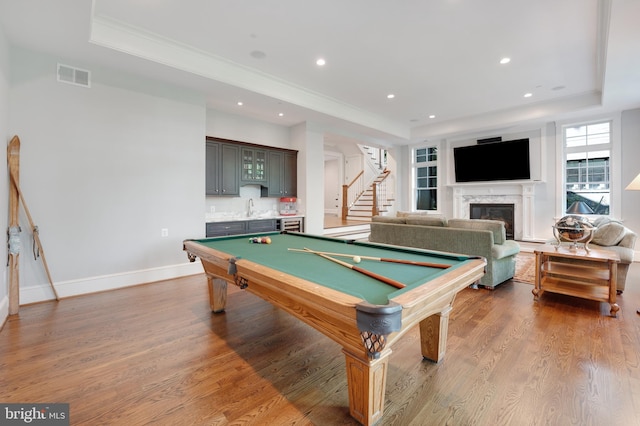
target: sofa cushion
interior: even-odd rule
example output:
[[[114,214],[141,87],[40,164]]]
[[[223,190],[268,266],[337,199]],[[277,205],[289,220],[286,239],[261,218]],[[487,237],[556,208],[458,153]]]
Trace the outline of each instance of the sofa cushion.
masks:
[[[413,225],[430,226],[438,226],[443,227],[447,226],[447,222],[445,218],[436,215],[430,216],[414,216],[410,215],[405,218],[407,224]]]
[[[400,217],[384,216],[377,215],[372,217],[372,222],[387,223],[404,224],[406,223],[406,219],[404,217]]]
[[[594,232],[594,236],[592,242],[601,246],[614,246],[618,244],[624,237],[626,232],[626,228],[621,223],[613,221],[609,221],[609,222],[599,226]]]
[[[620,258],[620,264],[629,264],[633,263],[634,259],[634,250],[625,247],[617,246],[608,246],[601,249],[613,252],[618,254]],[[598,250],[600,246],[589,245],[591,249]]]
[[[397,217],[406,217],[411,215],[412,216],[425,216],[431,214],[426,211],[417,211],[413,212],[409,211],[397,211],[396,214]]]
[[[494,244],[503,244],[506,240],[506,229],[504,225],[504,222],[496,220],[472,219],[448,219],[448,226],[452,228],[459,228],[481,230],[491,230],[494,236]]]

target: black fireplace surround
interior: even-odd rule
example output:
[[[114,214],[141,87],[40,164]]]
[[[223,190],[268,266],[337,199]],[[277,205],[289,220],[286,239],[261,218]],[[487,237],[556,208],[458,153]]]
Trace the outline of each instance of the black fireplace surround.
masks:
[[[514,239],[514,204],[500,204],[478,203],[476,204],[470,204],[470,219],[482,219],[499,220],[505,222],[506,238],[512,240]]]

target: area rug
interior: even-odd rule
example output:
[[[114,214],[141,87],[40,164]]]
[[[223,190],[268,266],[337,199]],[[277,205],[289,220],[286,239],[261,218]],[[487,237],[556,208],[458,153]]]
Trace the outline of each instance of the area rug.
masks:
[[[515,274],[513,279],[516,281],[525,283],[534,284],[535,280],[535,256],[533,253],[525,252],[520,252],[516,257],[516,265]]]

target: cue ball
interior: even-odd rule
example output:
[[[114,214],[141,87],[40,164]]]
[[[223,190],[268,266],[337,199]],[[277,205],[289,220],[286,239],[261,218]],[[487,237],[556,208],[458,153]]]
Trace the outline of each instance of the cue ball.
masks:
[[[359,263],[361,262],[361,258],[358,256],[354,256],[353,258],[353,262],[355,263]]]

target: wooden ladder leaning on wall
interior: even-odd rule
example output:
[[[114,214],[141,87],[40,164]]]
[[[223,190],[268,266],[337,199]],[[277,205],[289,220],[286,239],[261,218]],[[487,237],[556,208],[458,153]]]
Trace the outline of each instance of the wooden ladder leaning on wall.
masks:
[[[10,141],[7,148],[7,158],[10,181],[9,190],[9,214],[8,247],[9,289],[9,314],[12,315],[19,313],[19,257],[21,249],[19,217],[19,207],[21,202],[28,219],[33,235],[34,241],[34,258],[41,257],[45,271],[56,300],[60,300],[54,285],[46,260],[40,239],[38,227],[34,223],[19,184],[20,150],[20,140],[16,134]]]

